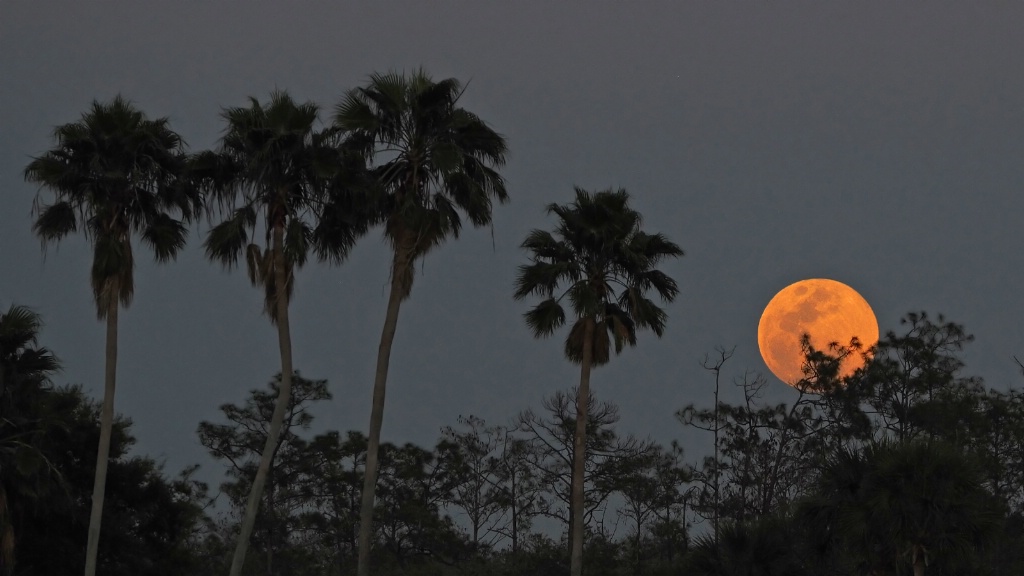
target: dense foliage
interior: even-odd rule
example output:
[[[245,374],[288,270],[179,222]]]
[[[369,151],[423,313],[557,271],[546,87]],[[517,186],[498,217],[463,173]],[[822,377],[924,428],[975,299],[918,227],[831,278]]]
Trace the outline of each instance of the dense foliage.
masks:
[[[0,316],[0,371],[3,375],[3,401],[0,423],[0,499],[0,530],[4,535],[4,555],[0,557],[0,572],[7,574],[30,575],[69,574],[81,572],[84,561],[100,423],[98,403],[84,395],[80,387],[54,386],[48,380],[57,367],[50,351],[36,345],[36,333],[40,326],[38,316],[23,307],[14,307]],[[115,418],[111,440],[104,528],[99,544],[97,572],[112,575],[176,575],[199,570],[201,535],[204,525],[205,487],[191,479],[192,468],[171,479],[151,458],[128,454],[133,442],[129,419]]]
[[[1024,446],[1024,394],[991,391],[975,378],[963,377],[959,353],[967,339],[960,325],[909,314],[904,334],[888,333],[865,368],[842,383],[817,381],[821,394],[800,393],[792,406],[761,403],[761,378],[737,379],[744,400],[738,406],[721,401],[717,411],[689,406],[678,413],[685,424],[718,432],[718,457],[688,458],[677,445],[664,446],[619,432],[617,408],[590,395],[586,457],[585,574],[900,574],[1011,574],[1023,568],[1024,480],[1018,462]],[[469,415],[443,430],[433,446],[382,444],[373,536],[375,572],[385,574],[568,574],[569,488],[575,414],[575,390],[559,391],[497,425]],[[12,553],[3,558],[15,574],[73,573],[81,568],[99,421],[98,406],[77,388],[49,384],[57,362],[36,340],[41,321],[25,308],[14,307],[0,319],[4,390],[0,453],[7,507],[2,518]],[[221,574],[228,568],[238,525],[266,439],[280,381],[279,376],[238,404],[224,404],[220,421],[199,424],[199,441],[225,468],[216,506],[188,469],[172,479],[150,458],[131,455],[130,420],[116,419],[98,571],[103,574]],[[311,433],[312,406],[331,399],[328,383],[294,374],[293,389],[274,454],[243,573],[295,575],[354,574],[367,437],[358,431]],[[836,355],[808,349],[808,373],[824,374]]]

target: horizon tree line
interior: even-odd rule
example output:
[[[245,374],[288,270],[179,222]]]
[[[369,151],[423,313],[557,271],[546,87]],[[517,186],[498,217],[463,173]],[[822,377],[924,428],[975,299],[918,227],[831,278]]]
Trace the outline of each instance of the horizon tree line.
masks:
[[[808,386],[792,405],[763,403],[758,378],[737,376],[734,391],[719,395],[719,451],[703,460],[616,431],[616,407],[592,398],[588,402],[584,568],[587,575],[668,574],[991,574],[1018,573],[1024,564],[1021,528],[1024,524],[1024,418],[1024,394],[986,388],[961,372],[960,346],[971,340],[959,325],[912,314],[900,335],[891,333],[880,341],[872,367],[837,387],[827,380],[840,355],[808,350]],[[498,426],[470,416],[442,430],[435,446],[382,444],[372,548],[376,572],[417,574],[567,574],[576,391],[566,389],[544,399],[540,410],[526,409]],[[22,306],[0,314],[0,470],[1,535],[18,544],[19,574],[66,573],[75,563],[63,559],[84,548],[100,407],[75,388],[55,388],[48,382],[58,364],[35,336],[42,321]],[[200,441],[226,468],[220,492],[229,508],[214,518],[206,488],[190,479],[194,466],[173,480],[144,458],[127,456],[130,422],[117,416],[112,437],[108,518],[100,546],[101,570],[108,574],[218,574],[227,569],[272,417],[281,375],[242,403],[221,405],[222,420],[199,424]],[[243,573],[271,575],[352,574],[356,566],[359,513],[368,439],[359,431],[308,433],[311,405],[331,398],[325,381],[304,379],[296,372],[292,396],[262,499]],[[681,409],[681,423],[698,429],[715,415],[710,408]]]

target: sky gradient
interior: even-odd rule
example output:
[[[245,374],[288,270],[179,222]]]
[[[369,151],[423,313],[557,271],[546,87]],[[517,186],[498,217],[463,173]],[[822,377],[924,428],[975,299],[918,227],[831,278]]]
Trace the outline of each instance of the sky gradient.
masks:
[[[677,423],[672,413],[686,404],[711,405],[711,379],[699,362],[718,345],[737,349],[724,371],[728,381],[747,370],[768,373],[756,349],[759,314],[777,291],[799,279],[825,277],[849,284],[872,304],[882,330],[897,329],[901,315],[920,309],[961,323],[978,338],[966,353],[967,371],[999,389],[1023,384],[1012,356],[1024,357],[1022,216],[1024,212],[1024,34],[1024,4],[948,2],[646,2],[640,3],[262,2],[0,3],[0,306],[28,304],[47,321],[42,339],[65,363],[57,382],[80,383],[98,399],[102,394],[104,325],[97,321],[88,278],[90,252],[83,237],[71,236],[44,256],[31,230],[35,186],[21,178],[26,163],[52,146],[52,127],[77,120],[93,99],[108,101],[119,92],[152,117],[166,116],[194,151],[214,147],[224,127],[219,111],[280,89],[321,105],[325,122],[345,90],[364,84],[369,73],[424,68],[437,79],[454,76],[468,85],[462,103],[507,137],[511,155],[503,170],[512,203],[495,208],[493,229],[471,230],[430,254],[420,266],[411,299],[403,306],[392,356],[383,438],[428,446],[462,413],[500,424],[553,392],[576,384],[579,369],[562,359],[562,337],[536,341],[521,318],[531,303],[512,300],[516,267],[527,259],[519,244],[531,229],[553,227],[544,206],[571,201],[573,188],[627,188],[649,231],[663,232],[687,253],[663,267],[681,286],[663,339],[641,332],[638,344],[592,375],[595,394],[622,407],[620,430],[662,441],[680,439],[693,461],[710,439]],[[134,420],[139,451],[166,460],[171,473],[195,461],[218,473],[194,434],[200,420],[220,420],[219,404],[241,402],[280,369],[275,330],[262,313],[262,295],[239,270],[229,273],[204,259],[200,243],[211,225],[202,221],[176,263],[158,267],[139,250],[134,304],[121,314],[117,410]],[[367,429],[376,350],[387,300],[389,250],[375,230],[340,268],[311,263],[299,272],[291,311],[295,365],[306,378],[328,378],[334,399],[315,410],[318,429]],[[791,402],[795,393],[772,378],[768,400]]]

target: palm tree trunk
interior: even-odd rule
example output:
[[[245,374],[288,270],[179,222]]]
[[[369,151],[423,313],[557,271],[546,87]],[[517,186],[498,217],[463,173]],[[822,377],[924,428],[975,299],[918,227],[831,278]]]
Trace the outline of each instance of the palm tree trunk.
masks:
[[[248,499],[229,574],[233,576],[240,576],[268,474],[278,443],[288,405],[290,401],[293,369],[286,283],[287,279],[283,246],[284,226],[275,226],[273,230],[273,248],[276,294],[276,324],[278,329],[279,345],[281,361],[281,382],[267,438]]]
[[[15,556],[15,535],[14,535],[12,514],[8,504],[8,500],[6,490],[1,480],[0,482],[0,574],[7,576],[13,574]]]
[[[379,345],[373,393],[363,490],[361,497],[360,524],[358,542],[358,553],[357,576],[369,576],[369,568],[375,489],[378,470],[378,457],[385,399],[386,385],[391,350],[396,330],[401,302],[408,294],[407,275],[411,273],[408,265],[409,255],[400,245],[396,249],[393,261],[390,292],[385,321]]]
[[[119,299],[120,285],[116,277],[109,280],[106,316],[107,325],[105,353],[105,378],[104,397],[100,417],[100,436],[95,470],[94,485],[86,551],[85,576],[94,576],[97,568],[98,549],[111,440],[114,414],[114,399],[116,383],[117,345]]]
[[[713,521],[715,552],[717,558],[720,560],[721,556],[719,544],[719,538],[720,530],[719,526],[721,502],[720,495],[720,477],[719,436],[720,429],[719,408],[719,398],[720,384],[721,364],[715,369],[714,416],[714,480],[713,484],[714,496],[714,513]]]
[[[585,320],[580,382],[577,392],[577,417],[574,443],[570,517],[571,521],[570,536],[570,576],[581,576],[582,570],[584,527],[584,505],[586,428],[589,409],[590,378],[595,324],[591,318]]]

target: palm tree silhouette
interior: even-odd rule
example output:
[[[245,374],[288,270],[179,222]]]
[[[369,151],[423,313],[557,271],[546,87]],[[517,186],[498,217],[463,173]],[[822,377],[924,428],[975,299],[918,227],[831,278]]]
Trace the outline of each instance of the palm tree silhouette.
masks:
[[[12,574],[15,560],[16,536],[14,528],[14,508],[20,503],[23,507],[26,502],[38,502],[40,495],[33,487],[32,470],[44,467],[37,465],[46,460],[30,440],[31,429],[36,424],[23,415],[31,412],[31,407],[40,402],[40,393],[52,374],[60,370],[59,360],[46,348],[38,346],[38,336],[43,324],[40,316],[29,308],[12,304],[7,312],[0,313],[0,574]]]
[[[281,380],[268,434],[248,499],[229,573],[236,576],[241,572],[262,494],[291,394],[293,369],[289,316],[289,302],[293,288],[294,268],[303,266],[315,241],[318,211],[326,191],[342,165],[332,130],[314,130],[319,108],[313,103],[296,104],[287,93],[274,92],[266,105],[251,97],[249,106],[226,109],[222,114],[228,125],[218,152],[204,152],[194,160],[195,172],[217,199],[228,218],[211,229],[204,243],[207,256],[231,269],[244,257],[250,282],[264,289],[266,312],[277,329],[281,364]],[[323,250],[333,250],[336,257],[341,259],[364,228],[354,221],[347,226],[336,220],[335,243]],[[262,246],[254,240],[258,231],[265,233]]]
[[[348,91],[336,108],[334,126],[345,134],[345,147],[364,158],[376,183],[368,202],[377,223],[382,223],[393,252],[388,305],[378,351],[372,403],[365,478],[361,506],[357,576],[368,576],[374,502],[388,367],[401,304],[411,294],[415,261],[451,237],[459,237],[463,213],[475,227],[491,223],[493,200],[508,201],[503,179],[493,168],[505,164],[506,141],[474,114],[457,105],[463,91],[457,79],[434,81],[422,69],[407,76],[395,73],[372,75],[367,86]]]
[[[116,378],[118,309],[130,305],[134,291],[132,238],[136,234],[153,252],[158,263],[174,259],[187,240],[186,222],[196,216],[201,206],[201,195],[182,178],[187,160],[180,137],[168,127],[167,118],[152,120],[119,95],[106,105],[95,101],[79,121],[59,126],[55,131],[56,147],[28,164],[24,178],[54,192],[57,202],[44,206],[36,204],[38,216],[33,228],[45,246],[81,229],[93,248],[91,282],[99,319],[106,320],[106,365],[100,436],[86,554],[85,576],[95,575],[113,416]]]
[[[818,481],[817,492],[799,505],[798,512],[819,539],[818,549],[839,551],[841,559],[869,573],[899,573],[902,565],[909,565],[915,576],[924,576],[927,565],[946,564],[969,560],[994,534],[1001,517],[995,498],[985,489],[982,468],[955,447],[941,442],[912,441],[904,443],[890,442],[870,445],[862,450],[844,450],[834,454],[826,464]]]
[[[580,383],[577,389],[577,414],[574,446],[570,516],[570,574],[580,576],[582,568],[584,457],[591,368],[610,361],[610,350],[613,343],[617,354],[626,345],[635,346],[637,328],[648,328],[661,337],[668,314],[645,295],[650,289],[656,291],[663,302],[671,302],[678,292],[676,281],[654,267],[664,258],[683,256],[683,251],[661,234],[647,234],[641,230],[641,215],[628,206],[629,195],[625,190],[590,192],[576,187],[576,201],[569,205],[550,204],[548,210],[560,219],[554,234],[540,230],[532,231],[521,246],[531,253],[531,264],[520,266],[515,294],[516,300],[535,295],[544,299],[524,315],[536,337],[548,337],[566,322],[565,300],[575,317],[564,345],[566,358],[581,366]]]

